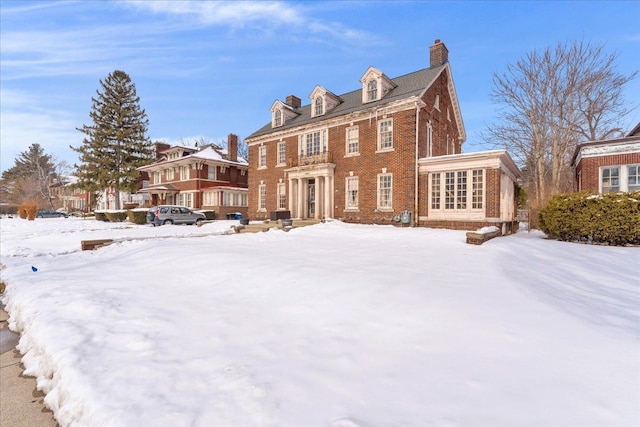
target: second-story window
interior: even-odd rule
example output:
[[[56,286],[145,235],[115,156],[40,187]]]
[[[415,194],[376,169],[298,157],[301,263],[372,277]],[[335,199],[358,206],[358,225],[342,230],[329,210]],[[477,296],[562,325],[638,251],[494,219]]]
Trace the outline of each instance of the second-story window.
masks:
[[[359,153],[359,126],[353,126],[346,129],[346,151],[347,155],[351,155]]]
[[[184,181],[185,180],[189,180],[189,171],[190,167],[188,165],[186,166],[181,166],[180,169],[180,180]]]
[[[208,165],[208,179],[211,180],[216,180],[216,166],[212,165]]]
[[[284,142],[279,142],[278,145],[278,165],[285,165],[286,163],[286,143]]]
[[[266,167],[267,164],[266,159],[266,146],[260,146],[259,149],[259,167],[263,168]]]
[[[391,150],[393,147],[393,123],[392,119],[387,119],[379,122],[378,148],[378,150]]]
[[[370,80],[367,86],[367,100],[369,101],[373,101],[377,100],[377,96],[378,92],[377,87],[377,82],[375,79],[371,79],[373,80]]]
[[[324,104],[323,99],[320,95],[315,98],[315,109],[314,116],[318,116],[323,115],[324,111]]]

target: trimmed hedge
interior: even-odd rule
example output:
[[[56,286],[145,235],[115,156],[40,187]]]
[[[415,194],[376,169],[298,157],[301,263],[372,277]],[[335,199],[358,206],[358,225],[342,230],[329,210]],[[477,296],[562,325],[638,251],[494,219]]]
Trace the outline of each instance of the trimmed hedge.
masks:
[[[127,211],[109,211],[105,213],[106,217],[109,222],[122,222],[126,220],[127,218]]]
[[[146,219],[148,211],[149,210],[128,210],[126,213],[128,218],[130,222],[137,224],[144,225],[146,224]]]
[[[102,211],[96,211],[95,214],[95,220],[100,221],[104,221],[104,222],[108,221],[106,214],[106,212]]]
[[[550,237],[558,240],[597,243],[615,245],[640,245],[640,191],[632,193],[609,193],[598,195],[591,195],[583,193],[562,194],[554,196],[549,202],[545,208],[540,211],[538,216],[540,229]]]
[[[204,211],[199,211],[202,212],[204,214],[207,220],[215,220],[216,214],[216,212],[212,210],[202,210]]]

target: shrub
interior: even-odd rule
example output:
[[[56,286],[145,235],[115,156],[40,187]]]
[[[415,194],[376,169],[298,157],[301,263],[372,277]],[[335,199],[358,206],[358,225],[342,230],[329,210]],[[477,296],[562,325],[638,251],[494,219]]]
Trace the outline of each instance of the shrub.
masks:
[[[128,218],[130,222],[143,225],[146,224],[146,217],[148,212],[148,208],[144,210],[129,210],[126,212]]]
[[[5,215],[14,215],[18,214],[18,210],[19,206],[11,204],[3,204],[1,205],[0,206],[0,214]]]
[[[31,221],[35,220],[36,215],[38,211],[38,202],[23,202],[18,208],[18,213],[21,219],[27,219]]]
[[[126,220],[127,218],[127,211],[109,211],[105,213],[106,217],[109,222],[122,222]]]
[[[100,211],[96,211],[95,214],[95,218],[97,221],[101,221],[108,222],[109,220],[106,215],[106,212]]]
[[[205,216],[207,220],[215,220],[216,215],[215,211],[211,210],[205,210],[201,211]]]
[[[616,245],[640,244],[640,192],[632,193],[610,193],[599,195],[589,195],[584,193],[562,194],[554,196],[543,210],[539,212],[539,223],[540,229],[552,238],[565,241],[577,241]]]

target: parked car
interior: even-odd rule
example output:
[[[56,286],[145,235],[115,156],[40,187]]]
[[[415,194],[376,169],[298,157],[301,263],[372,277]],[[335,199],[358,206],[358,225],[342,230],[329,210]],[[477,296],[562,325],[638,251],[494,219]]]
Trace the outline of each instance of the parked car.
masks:
[[[63,217],[67,219],[68,215],[67,213],[53,210],[38,210],[36,214],[36,218],[58,218]]]
[[[202,213],[193,211],[190,209],[182,206],[170,205],[159,205],[150,209],[147,215],[147,223],[150,223],[154,225],[173,224],[197,224],[201,221],[206,220],[206,216]]]

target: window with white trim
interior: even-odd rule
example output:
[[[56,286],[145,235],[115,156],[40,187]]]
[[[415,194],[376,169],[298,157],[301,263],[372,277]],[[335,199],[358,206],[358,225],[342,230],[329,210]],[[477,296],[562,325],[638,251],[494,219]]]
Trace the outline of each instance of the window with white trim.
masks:
[[[359,189],[359,177],[355,176],[351,176],[346,178],[345,189],[346,194],[345,198],[346,202],[345,204],[345,208],[354,210],[358,209],[359,205],[359,199],[358,195]]]
[[[190,193],[180,193],[179,196],[179,205],[189,207],[193,207],[193,194],[189,192]]]
[[[314,116],[320,116],[324,114],[324,101],[322,97],[323,96],[317,96],[315,99],[314,104],[315,102]]]
[[[601,187],[603,193],[612,192],[616,192],[620,191],[620,166],[613,166],[611,167],[605,167],[601,168]]]
[[[277,165],[279,166],[287,164],[286,163],[286,143],[284,142],[279,142],[277,147],[278,149],[278,161]]]
[[[156,184],[160,184],[161,180],[160,172],[154,172],[153,175],[153,183]]]
[[[181,166],[180,169],[180,180],[182,181],[189,180],[190,178],[190,174],[189,169],[190,171],[190,166],[186,165],[187,166]]]
[[[431,174],[431,209],[436,210],[440,209],[441,192],[441,188],[440,181],[441,177],[440,173]]]
[[[267,164],[266,147],[267,146],[261,145],[263,146],[259,146],[259,165],[257,165],[261,168],[266,168]]]
[[[640,191],[640,165],[629,165],[627,169],[628,170],[627,185],[628,186],[627,191],[630,192],[636,191]]]
[[[282,125],[282,111],[278,109],[278,110],[275,111],[274,116],[275,114],[274,123],[274,127],[278,127]]]
[[[258,209],[261,211],[266,211],[266,185],[264,184],[260,184],[258,188]]]
[[[212,165],[207,165],[208,171],[208,179],[211,180],[215,180],[217,179],[216,168],[217,170],[216,166]]]
[[[375,79],[371,79],[368,83],[367,88],[367,100],[370,101],[374,101],[378,99],[378,87],[377,82]]]
[[[379,121],[378,126],[378,150],[380,151],[389,150],[393,149],[393,119],[386,119]]]
[[[287,209],[286,190],[286,183],[278,183],[277,186],[277,203],[278,209],[283,210]]]
[[[472,209],[483,209],[484,191],[484,175],[484,170],[480,169],[472,170]]]
[[[346,129],[346,151],[347,155],[359,154],[359,126],[351,126]]]
[[[475,169],[471,170],[465,170],[441,172],[436,172],[431,174],[430,188],[430,202],[431,210],[438,211],[478,211],[484,209],[485,193],[485,171],[482,169]],[[469,177],[472,185],[469,188]]]
[[[377,208],[383,210],[388,210],[392,209],[392,195],[393,181],[392,174],[388,173],[384,173],[382,174],[378,174],[377,185]]]
[[[173,181],[174,179],[174,169],[172,168],[168,168],[165,172],[166,180],[169,181]]]

